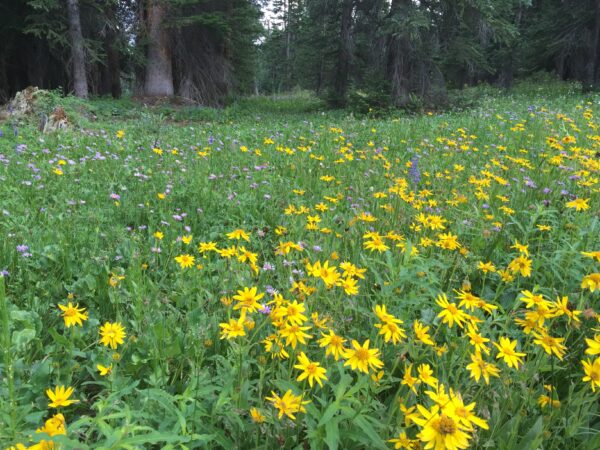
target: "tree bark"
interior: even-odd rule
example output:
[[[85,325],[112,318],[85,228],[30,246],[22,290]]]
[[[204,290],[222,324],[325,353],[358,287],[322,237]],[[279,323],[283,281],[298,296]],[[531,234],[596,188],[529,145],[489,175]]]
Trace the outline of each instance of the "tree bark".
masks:
[[[408,102],[410,98],[409,73],[409,61],[410,43],[408,37],[402,32],[389,35],[387,41],[387,77],[391,86],[391,94],[394,104],[399,107],[405,106]],[[392,0],[390,11],[390,18],[398,14],[406,13],[410,2],[407,0]]]
[[[116,3],[112,2],[107,5],[105,12],[107,20],[107,29],[104,41],[104,46],[106,54],[107,80],[112,98],[120,98],[122,94],[120,72],[120,63],[119,52],[117,46],[116,16],[115,11],[116,7]]]
[[[172,96],[174,92],[173,76],[171,54],[171,46],[168,31],[164,28],[163,23],[167,13],[167,6],[159,0],[147,0],[147,19],[148,41],[147,58],[145,76],[145,85],[144,89],[145,95],[157,97],[168,96]]]
[[[596,2],[593,27],[590,33],[588,48],[588,58],[585,67],[585,78],[582,84],[583,92],[589,92],[596,88],[596,74],[598,70],[598,56],[600,33],[600,2]]]
[[[285,49],[285,69],[284,90],[290,90],[292,86],[293,73],[292,50],[293,31],[296,31],[297,22],[292,23],[293,6],[291,0],[287,0],[284,2],[285,12],[285,36],[286,40]],[[291,28],[294,27],[294,30]]]
[[[349,81],[349,73],[351,62],[352,40],[351,30],[352,20],[352,13],[354,5],[354,0],[344,0],[342,7],[339,47],[334,87],[334,102],[339,106],[343,106],[346,104]]]
[[[67,7],[69,26],[69,31],[71,43],[72,69],[72,74],[74,90],[77,97],[84,98],[88,98],[88,87],[86,75],[85,60],[84,44],[81,26],[78,0],[67,0]]]

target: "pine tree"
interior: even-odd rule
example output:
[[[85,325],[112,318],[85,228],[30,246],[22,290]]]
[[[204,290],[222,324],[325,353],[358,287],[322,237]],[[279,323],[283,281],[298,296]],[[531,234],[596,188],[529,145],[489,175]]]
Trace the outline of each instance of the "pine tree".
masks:
[[[78,0],[66,0],[67,5],[71,51],[72,69],[72,76],[75,95],[82,98],[88,98],[88,88],[85,61],[85,54],[81,24]]]

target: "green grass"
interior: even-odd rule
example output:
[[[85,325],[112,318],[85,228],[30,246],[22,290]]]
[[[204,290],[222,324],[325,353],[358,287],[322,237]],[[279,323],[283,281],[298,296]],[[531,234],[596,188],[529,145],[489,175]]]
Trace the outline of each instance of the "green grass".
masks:
[[[422,426],[407,423],[399,405],[433,407],[424,382],[413,392],[401,382],[410,367],[428,363],[442,386],[476,405],[473,413],[487,420],[490,429],[467,430],[472,448],[528,449],[599,448],[598,388],[585,381],[582,360],[599,358],[585,353],[598,328],[599,290],[581,288],[585,276],[600,272],[600,263],[580,252],[600,251],[598,97],[580,97],[574,85],[525,83],[506,93],[484,87],[463,91],[464,107],[418,115],[390,112],[380,119],[327,110],[322,102],[306,94],[286,97],[242,99],[221,110],[180,106],[145,107],[130,99],[81,101],[52,94],[39,109],[63,105],[73,125],[69,131],[41,136],[34,122],[1,122],[0,153],[0,262],[6,294],[0,289],[0,447],[49,437],[34,431],[58,411],[49,407],[45,389],[72,385],[77,403],[60,409],[67,421],[67,435],[52,438],[64,448],[384,448],[403,431],[414,440]],[[260,303],[278,299],[267,293],[277,289],[286,300],[304,302],[310,339],[294,348],[282,339],[289,358],[280,360],[267,352],[263,340],[279,333],[272,316],[249,311],[244,336],[220,340],[221,325],[241,316],[232,298],[239,289],[256,286],[265,296]],[[456,291],[469,285],[472,293],[498,308],[491,314],[473,310],[491,353],[483,359],[498,366],[500,377],[476,383],[466,368],[474,351],[464,330],[442,324],[436,299],[443,292],[456,304]],[[570,307],[582,312],[579,324],[563,316],[547,317],[541,327],[568,347],[562,360],[548,354],[515,322],[525,316],[523,290],[537,292],[550,302],[567,295]],[[360,373],[327,355],[317,342],[322,336],[312,312],[328,319],[327,327],[350,342],[369,340],[380,352],[384,372]],[[366,270],[354,296],[307,273],[307,265],[318,261],[338,267],[346,260]],[[528,245],[532,276],[515,275],[512,281],[478,269],[478,263],[492,261],[498,270],[505,269],[519,254],[514,241]],[[375,305],[386,305],[389,313],[402,320],[407,338],[394,345],[378,333]],[[294,421],[281,417],[267,398],[290,390],[310,402]],[[198,251],[198,243],[211,241],[221,249],[237,244],[257,256],[258,273],[246,262]],[[297,380],[300,351],[326,369],[328,380],[319,388]],[[525,362],[516,370],[495,357],[500,337],[516,340]],[[128,335],[115,351],[99,343],[99,327],[106,322],[120,322]],[[66,328],[57,305],[70,301],[87,309],[89,317],[82,326]],[[426,325],[439,351],[415,340],[414,320]],[[364,234],[377,231],[389,249],[381,252],[364,248]],[[417,221],[420,213],[444,217],[446,230],[432,230]],[[463,252],[439,247],[441,232],[457,236]],[[238,228],[250,233],[250,242],[229,240],[226,234]],[[302,248],[281,256],[275,249],[283,242],[300,243]],[[182,270],[174,258],[186,254],[195,256],[195,266]],[[588,199],[589,209],[578,212],[565,205],[575,198]],[[257,408],[267,418],[261,425],[250,419],[250,408]],[[538,405],[542,393],[561,403],[556,407]],[[114,365],[110,376],[100,376],[97,365]],[[320,216],[316,231],[306,228],[308,217]],[[408,163],[418,158],[418,185]],[[577,142],[554,145],[569,135]],[[292,291],[292,280],[306,287]],[[180,238],[194,235],[188,246]]]

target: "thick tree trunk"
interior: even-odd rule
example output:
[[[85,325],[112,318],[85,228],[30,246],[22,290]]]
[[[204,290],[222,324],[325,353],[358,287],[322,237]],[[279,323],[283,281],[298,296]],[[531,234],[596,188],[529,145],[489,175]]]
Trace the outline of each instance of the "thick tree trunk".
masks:
[[[113,42],[109,43],[106,50],[107,54],[108,76],[109,76],[110,90],[112,97],[116,99],[121,97],[122,92],[120,74],[120,70],[119,53],[115,46],[114,40]]]
[[[147,0],[147,20],[148,42],[147,56],[144,91],[146,96],[172,96],[174,92],[171,50],[169,35],[163,24],[167,11],[166,5],[159,0]]]
[[[352,23],[352,13],[354,5],[354,0],[344,0],[342,7],[339,48],[334,87],[334,102],[339,106],[344,106],[346,102],[349,80],[349,72],[351,63],[352,41],[351,29]]]
[[[391,86],[391,94],[393,102],[396,106],[401,107],[405,106],[408,102],[410,98],[409,73],[409,61],[410,43],[407,36],[403,34],[395,35],[389,34],[387,41],[387,78]],[[398,14],[406,13],[408,6],[409,0],[393,0],[391,5],[390,14],[390,18]]]
[[[67,0],[67,8],[69,24],[69,31],[71,43],[72,67],[72,76],[75,95],[82,98],[88,98],[88,88],[86,75],[84,45],[80,19],[79,7],[78,0]]]
[[[510,89],[512,86],[514,81],[515,69],[518,65],[516,53],[517,51],[517,44],[513,41],[503,50],[501,54],[505,58],[502,58],[504,62],[501,66],[498,82],[503,89]],[[524,5],[520,3],[514,19],[513,25],[514,25],[516,29],[521,29],[521,23],[524,13]]]

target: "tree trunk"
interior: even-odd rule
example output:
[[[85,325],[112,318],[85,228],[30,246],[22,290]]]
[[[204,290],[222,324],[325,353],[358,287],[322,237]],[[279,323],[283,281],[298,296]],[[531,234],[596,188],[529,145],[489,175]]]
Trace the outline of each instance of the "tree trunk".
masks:
[[[321,91],[323,87],[325,79],[324,71],[325,63],[325,52],[323,47],[319,46],[319,59],[317,72],[316,85],[316,95],[319,96],[321,95]],[[326,14],[322,13],[320,16],[321,20],[320,25],[321,30],[320,31],[321,39],[325,39],[327,33],[326,26]]]
[[[334,101],[337,106],[343,106],[346,104],[349,79],[349,74],[351,59],[352,35],[351,37],[352,14],[354,4],[354,0],[344,0],[342,7],[339,48],[334,87]]]
[[[517,50],[517,45],[515,41],[511,39],[511,41],[501,53],[502,59],[505,62],[501,65],[499,79],[499,85],[504,89],[508,89],[512,87],[514,80],[515,68],[518,67],[518,62],[516,54]],[[524,13],[524,5],[520,3],[516,12],[513,24],[517,30],[521,30],[521,23]]]
[[[514,69],[513,52],[514,48],[511,48],[507,53],[504,61],[500,69],[500,72],[498,80],[498,85],[503,89],[508,89],[512,87],[514,79]]]
[[[293,65],[292,60],[292,27],[297,24],[292,25],[292,10],[293,6],[290,0],[284,1],[285,11],[285,37],[286,41],[285,46],[285,69],[284,90],[290,90],[292,86]]]
[[[107,20],[107,31],[105,35],[104,44],[107,59],[106,62],[107,72],[106,74],[110,92],[113,98],[120,98],[122,93],[121,85],[119,53],[116,40],[117,39],[116,20],[115,14],[116,4],[111,2],[107,7],[105,12]]]
[[[409,61],[410,43],[407,36],[402,32],[396,35],[390,34],[387,40],[387,78],[391,86],[392,102],[399,107],[404,107],[408,102],[410,98],[409,73]],[[408,6],[409,0],[393,0],[391,5],[390,14],[390,18],[398,14],[406,14]]]
[[[159,0],[147,0],[147,20],[148,44],[145,77],[145,95],[158,97],[165,96],[172,96],[174,93],[173,76],[169,35],[163,24],[167,11],[166,5]]]
[[[585,77],[582,84],[583,91],[588,92],[596,88],[595,84],[598,67],[598,56],[600,33],[600,2],[596,2],[593,27],[591,31],[588,47],[588,58],[585,67]]]
[[[315,90],[317,96],[320,96],[323,83],[323,70],[324,62],[323,55],[320,56],[317,73],[316,86]]]
[[[73,70],[72,75],[75,94],[77,97],[88,98],[88,88],[86,75],[84,45],[80,19],[79,7],[78,0],[67,0],[67,8],[69,24],[69,31],[71,43],[72,67]]]

